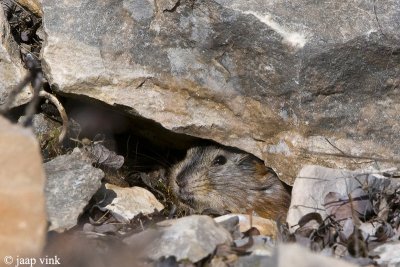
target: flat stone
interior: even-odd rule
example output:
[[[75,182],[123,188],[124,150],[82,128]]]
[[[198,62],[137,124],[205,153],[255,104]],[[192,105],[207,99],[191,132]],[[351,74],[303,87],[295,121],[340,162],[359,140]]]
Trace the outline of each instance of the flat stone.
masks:
[[[116,196],[112,199],[111,203],[104,207],[105,210],[109,210],[116,218],[122,222],[129,223],[129,221],[139,214],[147,215],[152,213],[156,211],[162,211],[164,207],[155,197],[152,193],[145,189],[140,187],[129,187],[123,188],[110,184],[106,184],[105,187],[107,190],[113,192]]]
[[[138,241],[146,245],[146,256],[153,260],[157,260],[162,257],[176,256],[177,261],[188,260],[194,263],[206,257],[214,251],[217,245],[226,244],[230,244],[232,239],[228,231],[218,224],[210,217],[202,215],[193,215],[174,220],[168,220],[157,223],[156,228],[149,229],[125,239],[124,242],[131,245],[135,245]]]
[[[63,155],[59,156],[44,164],[47,177],[46,187],[45,190],[47,211],[50,223],[49,230],[54,230],[61,231],[71,228],[76,225],[78,218],[91,198],[101,186],[101,180],[104,175],[103,171],[92,166],[91,162],[79,149],[75,149],[71,154]]]
[[[0,226],[0,255],[13,257],[26,255],[35,256],[39,256],[44,246],[45,242],[47,223],[45,204],[44,188],[45,184],[45,174],[42,165],[39,146],[37,141],[31,131],[12,124],[0,116],[0,204],[0,211],[1,215]]]

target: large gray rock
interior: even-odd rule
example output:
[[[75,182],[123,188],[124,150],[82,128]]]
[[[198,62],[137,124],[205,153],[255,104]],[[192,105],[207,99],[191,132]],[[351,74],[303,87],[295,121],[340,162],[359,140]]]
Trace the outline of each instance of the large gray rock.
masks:
[[[104,176],[103,171],[92,166],[91,162],[79,149],[75,149],[71,154],[59,156],[44,164],[47,177],[46,187],[45,190],[47,211],[50,223],[49,230],[54,230],[61,231],[71,228],[76,225],[79,216],[87,205],[89,201],[94,194],[101,186],[101,180]]]
[[[372,1],[362,2],[334,1],[302,1],[217,0],[211,1],[173,0],[106,0],[99,3],[94,0],[75,1],[69,0],[59,1],[43,0],[44,26],[47,36],[43,51],[45,71],[51,84],[61,92],[89,96],[160,123],[164,127],[172,131],[215,140],[223,144],[239,147],[264,159],[287,180],[294,178],[301,166],[308,162],[338,167],[361,167],[352,156],[384,162],[400,160],[400,120],[400,63],[399,27],[400,1]]]
[[[3,9],[0,3],[0,111],[4,105],[7,101],[11,91],[23,78],[26,74],[26,71],[23,67],[20,58],[18,45],[15,42],[10,32],[10,28],[4,14]],[[27,103],[30,99],[32,95],[29,89],[28,85],[20,94],[19,93],[13,102],[9,107],[19,106],[19,105]]]

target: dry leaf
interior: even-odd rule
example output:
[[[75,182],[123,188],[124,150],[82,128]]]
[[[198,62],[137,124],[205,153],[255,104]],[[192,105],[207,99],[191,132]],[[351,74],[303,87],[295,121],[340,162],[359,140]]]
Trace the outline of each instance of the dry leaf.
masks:
[[[360,188],[357,188],[350,193],[351,201],[348,196],[344,196],[336,192],[329,192],[325,197],[325,201],[324,206],[328,214],[335,217],[336,220],[342,220],[353,217],[353,209],[358,218],[365,220],[373,211],[372,204],[369,195]]]
[[[124,157],[120,155],[117,155],[115,152],[108,149],[103,145],[100,143],[95,143],[86,147],[86,151],[89,152],[91,158],[97,163],[104,166],[105,167],[113,169],[117,169],[121,168],[124,163]]]

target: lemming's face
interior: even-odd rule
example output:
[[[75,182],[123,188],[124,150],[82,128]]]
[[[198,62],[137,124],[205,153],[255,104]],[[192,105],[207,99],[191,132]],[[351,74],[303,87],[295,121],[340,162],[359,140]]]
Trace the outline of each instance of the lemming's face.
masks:
[[[169,182],[174,194],[180,201],[198,211],[202,211],[208,209],[221,213],[228,211],[233,212],[244,212],[252,208],[252,204],[258,195],[257,192],[266,192],[271,185],[265,178],[267,173],[263,162],[251,155],[244,153],[240,153],[212,146],[206,147],[195,147],[188,150],[186,158],[171,169],[170,178]]]

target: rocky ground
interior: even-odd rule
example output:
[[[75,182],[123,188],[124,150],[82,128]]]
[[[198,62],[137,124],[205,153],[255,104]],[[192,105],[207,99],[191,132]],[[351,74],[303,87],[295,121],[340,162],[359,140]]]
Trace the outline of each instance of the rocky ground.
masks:
[[[3,1],[0,16],[1,35],[0,60],[0,152],[0,205],[2,212],[0,253],[6,265],[28,264],[46,257],[59,260],[63,266],[398,266],[400,261],[400,185],[398,137],[399,133],[399,98],[398,28],[394,27],[398,3],[352,6],[340,1],[340,13],[324,18],[328,3],[308,7],[300,0],[297,7],[238,1],[146,1],[40,1]],[[258,217],[251,214],[190,214],[178,209],[167,185],[166,174],[170,166],[183,158],[188,147],[209,142],[234,146],[254,154],[273,166],[284,180],[293,184],[291,205],[285,223]],[[337,24],[350,13],[357,21],[352,26],[339,24],[343,32],[338,32],[329,24]],[[303,19],[297,12],[307,12],[311,19]]]

